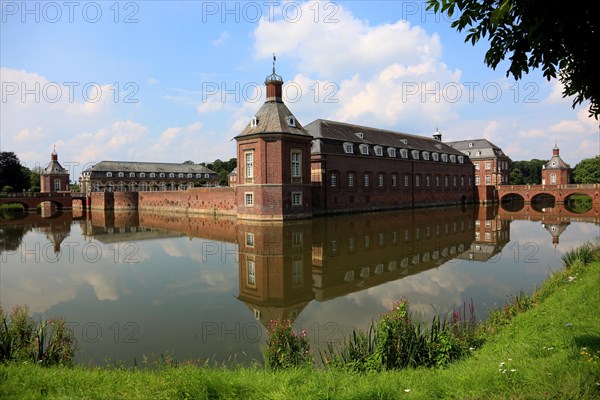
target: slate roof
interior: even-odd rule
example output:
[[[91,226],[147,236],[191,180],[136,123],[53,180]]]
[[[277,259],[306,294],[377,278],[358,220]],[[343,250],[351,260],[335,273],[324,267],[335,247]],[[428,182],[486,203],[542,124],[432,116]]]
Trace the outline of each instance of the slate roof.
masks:
[[[255,115],[257,119],[257,123],[254,127],[251,120],[237,137],[257,134],[272,133],[285,133],[297,135],[310,136],[308,132],[303,127],[283,102],[275,101],[269,101],[264,103]],[[293,117],[295,121],[295,126],[288,125],[288,117]]]
[[[198,164],[167,163],[151,162],[116,161],[102,161],[83,171],[84,172],[149,172],[182,173],[204,173],[215,174],[217,173],[202,165]]]
[[[386,147],[393,147],[399,149],[417,150],[451,154],[462,156],[463,153],[434,138],[369,127],[328,120],[319,119],[312,122],[306,126],[307,132],[314,137],[312,149],[312,153],[335,153],[344,154],[344,149],[338,142],[350,142],[356,144],[369,144],[370,155],[374,155],[374,145],[380,145]],[[358,154],[358,149],[354,148],[355,153]],[[362,133],[362,138],[357,135]],[[388,155],[384,150],[384,155]]]
[[[565,162],[559,155],[553,155],[551,159],[542,167],[545,169],[551,169],[558,170],[571,169],[570,165]],[[555,149],[557,149],[556,146]]]
[[[446,142],[448,145],[456,149],[469,156],[472,160],[502,157],[508,157],[500,148],[486,139],[472,139],[470,140],[466,140]]]
[[[69,174],[69,172],[63,167],[61,165],[57,160],[52,160],[44,169],[42,173],[43,174]]]

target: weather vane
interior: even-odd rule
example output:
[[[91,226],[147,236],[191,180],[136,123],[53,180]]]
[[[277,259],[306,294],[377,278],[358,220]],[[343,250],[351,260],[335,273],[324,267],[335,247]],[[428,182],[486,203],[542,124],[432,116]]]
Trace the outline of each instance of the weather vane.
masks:
[[[273,53],[273,74],[275,74],[275,66],[276,58],[275,53]]]

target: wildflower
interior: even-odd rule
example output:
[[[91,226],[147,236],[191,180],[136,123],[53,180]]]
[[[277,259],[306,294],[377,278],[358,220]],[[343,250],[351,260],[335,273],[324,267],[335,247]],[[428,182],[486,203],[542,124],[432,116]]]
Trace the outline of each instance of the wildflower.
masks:
[[[568,277],[568,282],[573,282],[576,278],[577,277],[571,276]]]
[[[477,348],[473,347],[470,347],[469,350],[471,351],[473,351]]]
[[[571,323],[568,323],[564,326],[569,327],[573,326],[572,325]]]
[[[553,347],[548,347],[547,350],[553,350]]]
[[[512,368],[514,369],[509,370],[512,372],[516,372],[516,369]]]
[[[412,390],[409,388],[407,388],[403,390],[407,393],[408,393]]]

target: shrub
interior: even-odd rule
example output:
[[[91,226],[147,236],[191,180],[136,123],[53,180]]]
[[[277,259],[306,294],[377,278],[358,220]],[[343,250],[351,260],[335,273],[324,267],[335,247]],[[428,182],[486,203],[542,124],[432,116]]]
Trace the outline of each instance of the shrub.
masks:
[[[0,362],[17,361],[29,361],[46,366],[55,365],[72,365],[76,349],[75,339],[67,327],[63,319],[58,318],[47,320],[41,319],[38,325],[29,316],[29,309],[25,306],[14,306],[9,318],[0,307]]]
[[[292,329],[292,322],[289,320],[277,321],[279,320],[272,320],[268,330],[269,339],[267,343],[267,348],[265,352],[265,362],[268,367],[274,369],[293,367],[304,365],[312,365],[312,357],[306,331],[304,330],[299,334],[294,333]]]

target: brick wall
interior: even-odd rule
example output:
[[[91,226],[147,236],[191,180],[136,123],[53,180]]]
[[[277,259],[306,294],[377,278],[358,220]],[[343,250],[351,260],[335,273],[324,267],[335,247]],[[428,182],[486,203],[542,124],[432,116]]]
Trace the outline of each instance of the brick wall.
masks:
[[[313,157],[312,165],[313,173],[313,202],[316,213],[327,213],[405,208],[470,203],[474,201],[473,165],[469,164],[442,163],[438,162],[379,159],[371,157],[363,157],[327,154]],[[354,174],[353,187],[349,182],[349,173]],[[368,186],[365,186],[365,174],[368,174]],[[334,186],[332,180],[332,174],[336,174]],[[383,185],[378,180],[382,173]],[[394,185],[392,176],[396,176]],[[439,186],[435,178],[439,177]],[[404,185],[407,178],[408,185]]]
[[[182,212],[217,215],[236,215],[237,209],[235,195],[235,188],[225,187],[220,188],[195,188],[184,191],[162,192],[139,192],[139,197],[138,206],[140,210],[178,212]]]

